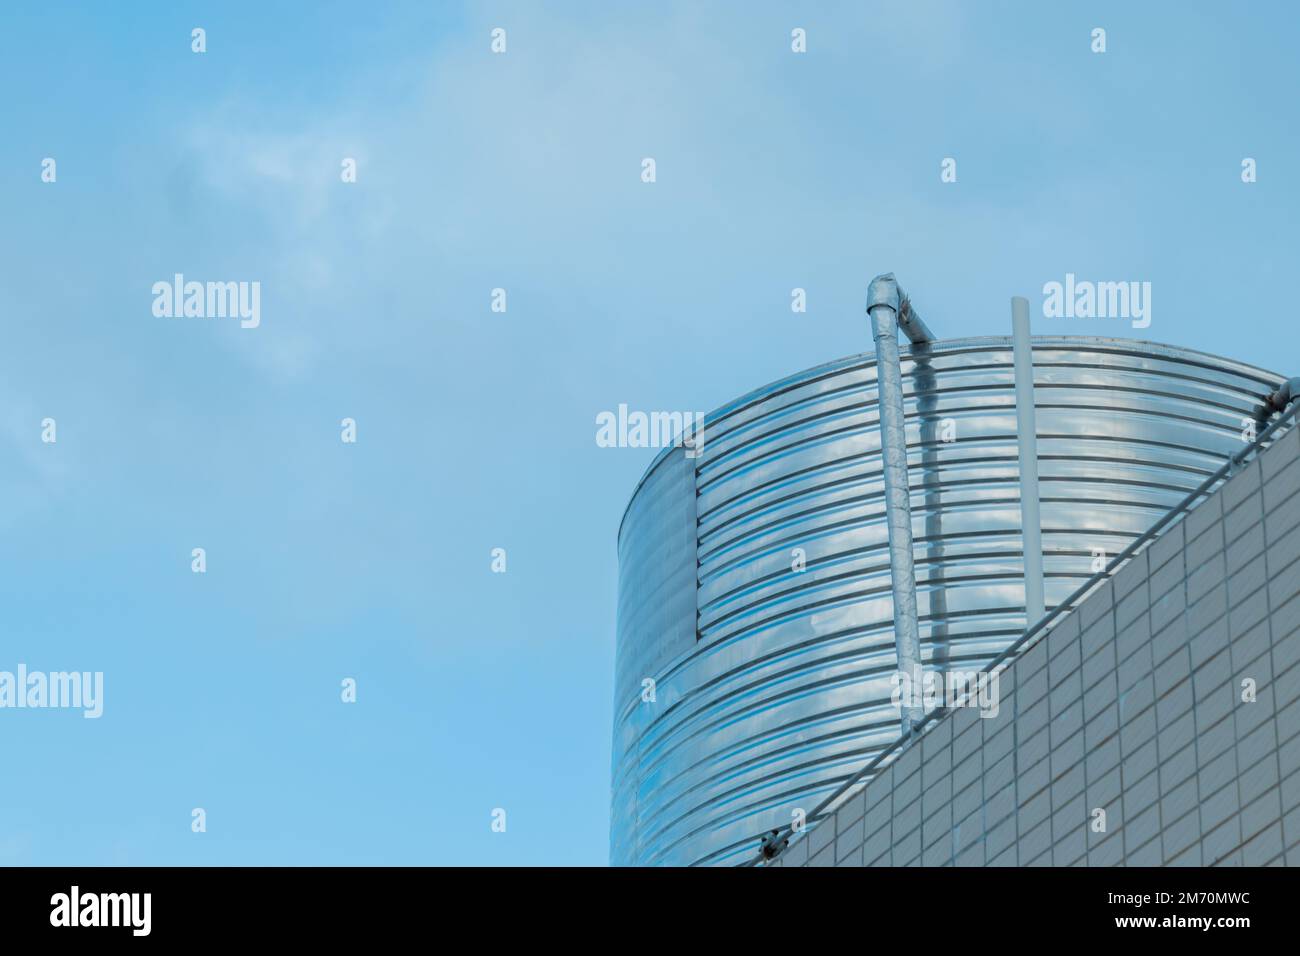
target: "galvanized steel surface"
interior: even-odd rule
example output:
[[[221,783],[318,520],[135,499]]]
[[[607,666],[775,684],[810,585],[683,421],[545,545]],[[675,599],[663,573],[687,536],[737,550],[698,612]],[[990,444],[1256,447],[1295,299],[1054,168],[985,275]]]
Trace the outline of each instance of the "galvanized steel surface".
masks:
[[[620,580],[610,860],[617,864],[735,863],[752,856],[761,834],[808,810],[898,735],[898,713],[890,702],[895,661],[874,357],[863,354],[800,373],[736,400],[708,417],[702,456],[681,466],[679,449],[660,455],[632,499],[620,533]],[[1046,602],[1052,607],[1090,575],[1099,556],[1113,556],[1242,446],[1243,426],[1282,377],[1202,353],[1129,340],[1039,336],[1034,347]],[[948,341],[902,352],[922,654],[927,666],[979,669],[1025,629],[1012,347],[1008,337]],[[696,560],[694,600],[681,600],[690,572],[690,544]],[[654,680],[654,701],[644,700],[643,680]],[[694,465],[694,489],[678,472]],[[668,515],[669,541],[656,527]]]
[[[880,428],[882,472],[891,579],[895,651],[898,671],[912,675],[922,663],[916,594],[913,541],[911,524],[906,425],[895,309],[885,301],[868,306],[875,348],[877,377],[877,405]],[[906,734],[924,718],[924,709],[906,700],[900,708],[900,732]],[[872,284],[869,303],[876,299],[877,278]]]

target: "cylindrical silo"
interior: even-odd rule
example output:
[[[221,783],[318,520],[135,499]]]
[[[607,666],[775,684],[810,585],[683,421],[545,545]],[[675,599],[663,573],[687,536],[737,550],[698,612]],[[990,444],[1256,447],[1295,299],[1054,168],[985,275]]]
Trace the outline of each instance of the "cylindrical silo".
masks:
[[[806,812],[898,735],[898,712],[890,703],[895,660],[874,356],[860,354],[794,375],[737,399],[708,416],[698,458],[676,447],[659,454],[632,496],[621,526],[612,773],[611,861],[615,864],[728,864],[753,857],[762,833],[790,823],[796,808]],[[1137,341],[1089,337],[1035,336],[1033,349],[1046,605],[1058,604],[1092,573],[1099,558],[1112,557],[1238,450],[1279,375],[1196,351]],[[1010,338],[986,337],[901,347],[921,650],[927,667],[977,669],[1011,643],[1025,628],[1013,356]]]

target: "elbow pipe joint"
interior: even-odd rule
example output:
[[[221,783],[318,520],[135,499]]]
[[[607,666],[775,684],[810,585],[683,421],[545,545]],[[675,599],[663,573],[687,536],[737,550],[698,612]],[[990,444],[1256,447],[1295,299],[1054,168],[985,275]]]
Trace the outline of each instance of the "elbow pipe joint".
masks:
[[[877,276],[871,280],[868,288],[866,310],[870,314],[877,306],[885,306],[891,309],[896,313],[900,310],[902,296],[896,279],[893,273],[886,273]]]
[[[903,331],[914,345],[923,345],[934,341],[934,336],[916,312],[906,294],[899,286],[893,273],[885,273],[874,278],[869,285],[867,297],[866,311],[870,314],[878,307],[887,307],[893,312],[897,322],[897,327]]]
[[[1281,386],[1269,395],[1267,404],[1270,412],[1282,412],[1298,398],[1300,398],[1300,377],[1292,377],[1283,382]]]
[[[761,853],[764,859],[769,860],[774,858],[782,852],[788,846],[790,835],[784,834],[779,830],[774,829],[761,838]]]

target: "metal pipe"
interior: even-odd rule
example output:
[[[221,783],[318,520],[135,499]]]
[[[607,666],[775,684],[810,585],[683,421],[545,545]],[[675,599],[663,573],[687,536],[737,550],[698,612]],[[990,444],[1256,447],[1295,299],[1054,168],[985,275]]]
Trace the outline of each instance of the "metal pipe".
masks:
[[[1033,363],[1028,300],[1019,296],[1011,298],[1014,354],[1014,369],[1019,457],[1026,628],[1036,623],[1045,613],[1038,467]]]
[[[1277,389],[1268,396],[1267,403],[1267,411],[1283,411],[1296,397],[1300,397],[1300,378],[1289,378]]]
[[[921,660],[910,506],[910,496],[900,360],[897,337],[898,316],[906,299],[901,293],[892,272],[873,278],[868,290],[867,311],[871,320],[876,351],[882,463],[890,556],[895,638],[898,669],[904,680],[903,687],[912,692],[901,699],[900,717],[902,734],[906,737],[924,717],[924,709],[916,704],[922,689],[920,668]],[[913,312],[914,328],[925,329]]]
[[[934,341],[934,336],[914,309],[907,295],[900,288],[899,292],[900,302],[898,313],[898,320],[899,326],[913,344],[924,345]]]

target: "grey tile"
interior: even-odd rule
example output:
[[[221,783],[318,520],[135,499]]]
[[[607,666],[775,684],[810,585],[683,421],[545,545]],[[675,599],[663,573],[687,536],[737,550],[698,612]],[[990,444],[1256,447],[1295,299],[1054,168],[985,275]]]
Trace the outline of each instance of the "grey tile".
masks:
[[[864,865],[872,865],[883,858],[884,865],[889,865],[891,841],[890,832],[887,828],[866,839],[863,848],[863,855]]]
[[[963,850],[955,859],[954,865],[961,867],[982,867],[985,863],[985,844],[980,841]]]
[[[1238,789],[1242,806],[1248,805],[1279,783],[1277,760],[1274,755],[1270,754],[1249,766],[1238,764],[1241,768]]]
[[[1192,622],[1210,621],[1227,612],[1226,589],[1226,583],[1219,583],[1210,589],[1194,603],[1189,601],[1187,605],[1187,615]]]
[[[1118,737],[1112,737],[1104,743],[1088,751],[1085,757],[1086,778],[1088,781],[1099,780],[1111,771],[1119,766],[1120,756]]]
[[[1136,780],[1125,773],[1124,778],[1125,787],[1121,795],[1124,816],[1126,819],[1135,817],[1148,808],[1159,804],[1161,796],[1158,774],[1154,772]]]
[[[1110,637],[1114,639],[1117,659],[1120,667],[1130,666],[1130,660],[1140,652],[1145,651],[1146,666],[1150,668],[1151,652],[1151,640],[1150,613],[1140,616],[1117,635],[1112,626],[1109,630]],[[1099,621],[1098,628],[1103,625]]]
[[[1114,603],[1112,582],[1107,580],[1089,594],[1087,598],[1075,613],[1079,614],[1081,625],[1085,630],[1113,610]]]
[[[1119,725],[1119,713],[1117,705],[1112,704],[1101,711],[1084,724],[1085,737],[1084,741],[1086,749],[1091,752],[1113,742],[1115,749],[1115,761],[1119,759],[1118,737]]]
[[[805,839],[810,841],[809,853],[814,856],[824,849],[832,844],[835,836],[835,828],[832,821],[824,821],[811,829]]]
[[[1086,836],[1087,832],[1084,826],[1077,826],[1056,840],[1053,847],[1052,854],[1053,866],[1064,866],[1081,865],[1086,862],[1087,850]]]
[[[1177,821],[1187,814],[1195,812],[1198,806],[1197,795],[1197,780],[1193,778],[1178,786],[1164,795],[1160,801],[1161,811],[1161,817],[1167,827],[1173,821]]]
[[[1125,822],[1124,829],[1124,839],[1131,844],[1141,845],[1156,837],[1160,831],[1159,806],[1150,806]]]
[[[1060,653],[1050,659],[1048,669],[1050,686],[1052,690],[1049,694],[1054,694],[1057,689],[1066,685],[1075,696],[1081,696],[1083,690],[1080,671],[1081,664],[1080,647],[1076,641],[1061,649]]]
[[[1017,848],[1014,846],[989,861],[988,866],[993,867],[1014,867],[1018,866]]]
[[[1156,700],[1156,721],[1159,727],[1169,727],[1173,722],[1192,708],[1193,702],[1192,683],[1184,680]]]
[[[1150,707],[1135,716],[1126,719],[1123,710],[1123,698],[1120,703],[1121,711],[1120,736],[1122,753],[1126,756],[1131,753],[1147,741],[1154,739],[1156,730],[1155,709]]]
[[[1270,649],[1270,627],[1268,622],[1255,627],[1239,633],[1234,637],[1230,646],[1232,665],[1235,668],[1257,659]]]
[[[927,845],[937,838],[937,834],[950,832],[954,822],[952,814],[952,801],[946,801],[932,810],[924,813],[923,832],[923,843]]]
[[[1021,771],[1017,780],[1017,788],[1018,798],[1023,806],[1032,798],[1047,790],[1051,782],[1050,759],[1045,758],[1028,768]]]
[[[921,819],[921,808],[917,802],[906,803],[900,806],[896,798],[895,803],[894,828],[895,834],[910,834],[914,829],[919,831]]]
[[[867,804],[865,830],[869,834],[874,833],[882,827],[887,827],[892,816],[892,808],[888,793],[885,793],[885,799],[875,799]]]
[[[1273,643],[1272,662],[1279,674],[1286,674],[1295,664],[1300,663],[1300,632],[1293,632]]]
[[[1227,581],[1226,567],[1223,553],[1220,551],[1210,555],[1199,564],[1189,569],[1187,584],[1187,601],[1190,607],[1210,592],[1215,587]]]
[[[1027,767],[1035,765],[1039,761],[1047,756],[1050,749],[1050,735],[1047,728],[1043,728],[1022,741],[1017,748],[1016,755],[1021,764]]]
[[[1268,827],[1271,823],[1282,820],[1280,793],[1279,788],[1275,787],[1268,790],[1253,800],[1245,803],[1241,813],[1242,838],[1249,839]]]
[[[852,850],[846,857],[838,858],[836,865],[838,867],[863,867],[863,848],[859,845]]]
[[[1089,776],[1085,796],[1086,801],[1090,809],[1098,807],[1107,808],[1117,805],[1121,797],[1121,774],[1119,768],[1116,767],[1096,777]]]
[[[1128,560],[1113,576],[1113,588],[1116,601],[1120,601],[1139,587],[1148,583],[1150,576],[1150,567],[1148,561],[1148,549],[1143,549]]]
[[[1281,606],[1271,605],[1273,609],[1270,621],[1271,631],[1274,641],[1278,642],[1300,629],[1300,599],[1291,599]]]
[[[1185,571],[1181,553],[1174,559],[1165,564],[1153,573],[1149,585],[1149,596],[1154,601],[1162,597],[1175,587],[1185,587]]]
[[[1190,659],[1193,669],[1198,668],[1220,651],[1229,646],[1229,632],[1227,615],[1220,615],[1211,621],[1197,626],[1189,642]]]
[[[919,828],[912,831],[896,842],[893,848],[892,858],[895,866],[905,866],[918,858],[921,852],[921,837]]]
[[[1064,741],[1053,746],[1050,756],[1053,778],[1058,777],[1072,768],[1077,766],[1081,767],[1085,756],[1084,737],[1081,729]]]
[[[895,775],[895,784],[892,792],[895,806],[911,804],[919,800],[921,789],[921,776],[919,772],[913,772],[904,777],[898,774]],[[903,757],[907,756],[910,751],[905,751]]]
[[[1233,566],[1233,571],[1228,580],[1228,599],[1230,608],[1235,607],[1248,600],[1256,600],[1256,596],[1267,582],[1267,570],[1264,557],[1260,555],[1240,565]]]
[[[922,737],[922,761],[927,762],[941,755],[949,755],[952,739],[952,731],[953,723],[951,719],[937,721]]]
[[[1219,493],[1212,496],[1206,503],[1222,498],[1222,508],[1230,511],[1261,489],[1259,461],[1257,457],[1226,482]]]
[[[1147,612],[1152,603],[1148,592],[1147,584],[1143,582],[1130,593],[1117,601],[1114,614],[1116,631],[1120,631],[1132,625],[1137,618]]]
[[[1081,683],[1085,694],[1100,681],[1105,680],[1114,686],[1114,671],[1116,664],[1113,644],[1107,644],[1095,654],[1085,660],[1081,668],[1082,679]]]
[[[1282,827],[1280,821],[1262,831],[1252,838],[1248,838],[1246,843],[1243,847],[1243,865],[1252,867],[1265,865],[1271,860],[1279,856],[1282,852]]]
[[[1197,774],[1200,798],[1203,803],[1222,789],[1232,785],[1235,793],[1235,784],[1237,775],[1236,752],[1230,750],[1206,764],[1202,765]]]
[[[1016,737],[1013,726],[1008,722],[1001,731],[991,737],[986,736],[983,755],[983,759],[986,767],[996,765],[1003,757],[1012,752]],[[1002,708],[1004,713],[1010,713],[1010,708]],[[985,722],[992,723],[992,719]],[[1029,731],[1026,726],[1025,731]]]
[[[1189,678],[1191,673],[1190,660],[1190,654],[1177,653],[1170,656],[1155,668],[1155,693],[1157,698],[1163,697],[1181,682]]]
[[[1240,633],[1266,620],[1268,612],[1268,602],[1265,598],[1265,594],[1263,590],[1255,593],[1252,599],[1245,600],[1229,610],[1229,630],[1233,633]]]
[[[1155,839],[1134,850],[1130,849],[1124,862],[1126,866],[1136,866],[1153,867],[1161,865],[1162,860],[1161,851],[1161,843],[1160,839]]]
[[[1235,815],[1225,822],[1213,829],[1204,836],[1202,842],[1202,849],[1204,860],[1204,865],[1213,865],[1226,856],[1242,844],[1239,821]]]
[[[1109,675],[1086,691],[1083,698],[1084,720],[1089,722],[1108,710],[1114,710],[1116,719],[1118,720],[1117,698],[1118,700],[1117,683],[1113,675]]]
[[[1189,640],[1188,618],[1185,614],[1185,604],[1181,603],[1180,595],[1178,612],[1164,625],[1157,631],[1153,629],[1153,636],[1151,640],[1152,659],[1153,663],[1159,663],[1173,653],[1184,650]],[[1207,619],[1202,617],[1192,617],[1194,622]],[[1181,594],[1176,591],[1170,595]]]
[[[1049,687],[1047,670],[1043,669],[1028,677],[1022,677],[1018,684],[1016,691],[1016,706],[1019,712],[1026,712],[1034,705],[1046,697]]]
[[[1155,739],[1150,739],[1143,745],[1132,752],[1124,755],[1121,766],[1124,780],[1127,787],[1134,782],[1142,779],[1157,769],[1157,748]]]
[[[1243,737],[1252,732],[1265,722],[1270,720],[1274,711],[1273,700],[1273,690],[1271,686],[1266,686],[1257,693],[1257,699],[1253,702],[1248,703],[1240,701],[1239,697],[1231,696],[1237,693],[1236,686],[1231,685],[1224,689],[1223,698],[1227,703],[1235,708],[1234,715],[1237,733]],[[1275,686],[1281,682],[1275,682]]]
[[[1198,760],[1203,764],[1207,764],[1216,757],[1224,753],[1234,746],[1237,738],[1236,730],[1234,722],[1229,715],[1217,723],[1195,735]]]
[[[836,851],[837,861],[844,859],[851,851],[860,851],[865,837],[862,818],[858,818],[858,820],[836,838]]]
[[[1185,853],[1189,847],[1195,846],[1199,860],[1200,823],[1198,813],[1190,812],[1173,821],[1164,819],[1161,835],[1163,860],[1167,863]]]
[[[1193,844],[1184,851],[1172,859],[1167,861],[1167,866],[1186,867],[1199,867],[1206,865],[1203,861],[1202,847],[1199,842]]]
[[[1085,781],[1083,765],[1077,764],[1056,777],[1051,786],[1053,812],[1057,813],[1068,807],[1074,807],[1077,802],[1077,812],[1082,813],[1082,809]]]
[[[1266,478],[1262,486],[1264,512],[1271,512],[1286,503],[1300,491],[1300,463],[1293,461],[1271,478]]]
[[[933,754],[922,763],[922,786],[924,792],[931,792],[936,785],[946,782],[950,785],[952,764],[951,757],[951,747]]]
[[[1237,743],[1238,765],[1248,769],[1265,758],[1273,759],[1276,764],[1277,739],[1274,721],[1266,721],[1241,737]]]
[[[933,844],[925,849],[922,856],[922,865],[931,867],[948,864],[953,859],[951,833],[949,829]]]
[[[1051,842],[1051,824],[1050,820],[1045,819],[1037,826],[1020,836],[1018,851],[1020,859],[1030,861],[1030,866],[1038,858],[1045,854],[1050,854]]]
[[[1223,518],[1224,508],[1221,492],[1200,500],[1185,517],[1182,523],[1185,530],[1185,536],[1189,546],[1211,526]]]
[[[998,793],[1015,778],[1014,768],[1015,768],[1014,755],[1009,754],[989,765],[985,774],[984,783],[986,795]],[[987,753],[985,759],[989,759]]]
[[[1087,860],[1090,867],[1107,867],[1119,865],[1123,862],[1123,838],[1118,834],[1112,834],[1106,835],[1089,833],[1093,836],[1107,836],[1107,839],[1088,848]]]
[[[986,856],[991,859],[996,857],[1010,847],[1014,846],[1017,837],[1016,826],[1016,821],[1014,817],[1007,819],[990,829],[985,839],[986,851]]]
[[[864,788],[846,800],[837,813],[839,820],[837,824],[837,831],[842,832],[854,821],[861,817],[865,812],[865,801],[866,797]]]
[[[1169,792],[1192,777],[1197,773],[1197,749],[1194,743],[1189,744],[1163,760],[1160,765],[1159,772],[1160,787],[1163,792]]]
[[[1265,551],[1270,572],[1274,575],[1283,570],[1296,561],[1300,559],[1300,525],[1274,539],[1270,539]]]
[[[1158,538],[1152,543],[1148,549],[1150,568],[1154,571],[1162,568],[1171,562],[1176,563],[1181,566],[1182,556],[1185,543],[1183,521],[1176,524],[1162,532]]]
[[[1287,813],[1282,819],[1283,837],[1284,844],[1288,851],[1288,865],[1293,865],[1290,850],[1295,847],[1300,846],[1300,806]],[[1300,859],[1295,861],[1300,864]]]
[[[1227,545],[1225,557],[1230,576],[1265,552],[1265,543],[1262,535],[1254,534],[1240,536]]]
[[[983,803],[981,788],[976,783],[954,793],[952,804],[952,815],[955,822],[960,823],[973,813],[979,811]]]
[[[1187,547],[1185,560],[1187,570],[1190,575],[1220,554],[1226,548],[1222,522],[1216,522],[1209,525],[1195,537],[1191,538]],[[1189,517],[1189,521],[1206,506],[1202,506]],[[1187,533],[1191,534],[1190,527]]]
[[[1202,796],[1200,809],[1202,828],[1208,831],[1217,827],[1229,818],[1236,815],[1240,809],[1240,805],[1237,787],[1230,784],[1207,796]],[[1238,846],[1239,840],[1231,846]]]
[[[1229,713],[1235,700],[1231,683],[1220,686],[1207,686],[1204,698],[1198,696],[1195,713],[1198,734],[1207,730]]]
[[[966,789],[980,790],[980,780],[983,770],[982,750],[977,749],[958,763],[953,772],[953,786],[955,792],[960,792]]]
[[[1241,505],[1227,514],[1224,520],[1224,533],[1227,542],[1234,543],[1248,534],[1260,535],[1262,531],[1260,526],[1262,511],[1262,497],[1259,492],[1255,492]]]
[[[1300,455],[1300,434],[1292,427],[1284,433],[1270,448],[1259,456],[1261,471],[1261,480],[1266,483],[1274,480],[1278,474],[1292,465]]]

